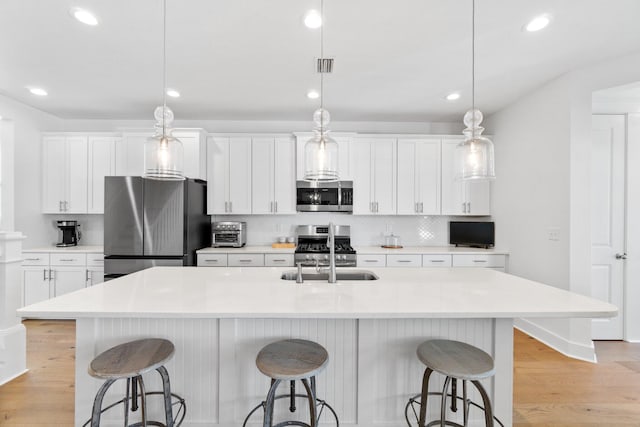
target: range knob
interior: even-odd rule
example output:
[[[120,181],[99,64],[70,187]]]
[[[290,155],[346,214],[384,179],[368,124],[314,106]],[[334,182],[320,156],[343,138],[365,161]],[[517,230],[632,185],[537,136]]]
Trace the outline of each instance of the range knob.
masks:
[[[311,258],[312,257],[308,254],[306,254],[305,257],[306,260],[310,260]]]
[[[328,260],[329,258],[329,256],[328,255],[324,255],[324,260]]]

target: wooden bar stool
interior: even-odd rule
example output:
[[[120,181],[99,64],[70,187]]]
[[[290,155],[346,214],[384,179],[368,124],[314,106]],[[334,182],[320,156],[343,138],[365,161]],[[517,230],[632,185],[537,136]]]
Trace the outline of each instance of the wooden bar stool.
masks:
[[[95,357],[90,364],[88,371],[91,376],[105,380],[94,400],[91,419],[83,425],[87,426],[90,422],[91,427],[99,427],[101,414],[119,404],[124,404],[124,425],[128,427],[129,409],[130,400],[132,412],[138,411],[138,397],[140,398],[141,422],[133,424],[129,427],[140,426],[153,426],[176,427],[181,424],[186,413],[186,406],[184,400],[178,395],[171,393],[169,374],[164,366],[172,357],[175,350],[174,346],[170,341],[163,339],[142,339],[118,345],[107,350]],[[159,395],[163,395],[165,416],[165,424],[155,421],[147,421],[146,397],[150,395]],[[122,399],[102,409],[103,399],[107,391],[119,379],[127,379],[126,396]],[[146,392],[142,375],[153,370],[159,372],[163,385],[163,392]],[[181,417],[177,423],[173,417],[172,398],[178,399],[176,403],[180,405],[175,418]]]
[[[288,397],[290,401],[289,409],[292,413],[296,411],[295,397],[308,398],[310,422],[306,423],[301,421],[291,420],[280,422],[275,427],[294,425],[306,427],[317,427],[319,419],[325,407],[331,411],[336,421],[336,426],[339,426],[337,414],[325,401],[317,398],[315,376],[323,370],[328,364],[328,353],[322,346],[314,342],[300,339],[289,339],[272,343],[261,349],[256,358],[256,365],[261,372],[271,378],[271,384],[266,400],[262,402],[251,411],[244,420],[243,427],[245,426],[255,411],[262,407],[264,411],[263,427],[273,427],[273,416],[275,400]],[[289,394],[280,395],[276,396],[277,388],[282,381],[290,381]],[[295,383],[299,379],[305,388],[306,394],[295,394]]]
[[[405,416],[407,423],[411,427],[408,414],[410,406],[416,416],[415,405],[420,405],[419,418],[417,415],[418,427],[428,427],[437,425],[446,426],[467,427],[469,417],[468,413],[470,404],[484,411],[485,425],[489,427],[494,427],[494,420],[503,425],[498,419],[494,417],[490,399],[480,380],[491,377],[495,374],[493,358],[485,352],[471,345],[457,341],[439,339],[426,341],[417,348],[417,355],[419,359],[426,367],[423,375],[422,388],[422,393],[410,398],[405,408]],[[441,404],[440,419],[432,421],[426,424],[427,398],[431,395],[441,396]],[[451,397],[451,408],[452,412],[457,412],[457,400],[461,399],[463,403],[463,425],[446,419],[446,402],[447,396]],[[442,392],[429,392],[429,378],[434,371],[446,376]],[[467,398],[467,381],[471,381],[481,395],[483,402],[483,407]],[[457,394],[457,380],[462,380],[463,390],[462,399]],[[451,384],[451,394],[447,392]]]

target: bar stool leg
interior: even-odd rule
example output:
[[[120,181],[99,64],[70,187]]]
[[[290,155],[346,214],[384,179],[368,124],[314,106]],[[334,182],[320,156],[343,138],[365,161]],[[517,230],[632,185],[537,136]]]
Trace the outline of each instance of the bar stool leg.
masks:
[[[310,385],[308,379],[302,379],[301,381],[305,387],[308,397],[309,402],[310,422],[310,427],[317,427],[317,416],[316,411],[317,413],[316,399],[315,392]]]
[[[446,402],[447,392],[449,385],[451,381],[451,377],[447,376],[444,383],[443,388],[441,404],[440,426],[445,427],[446,423],[445,424],[446,416]]]
[[[172,400],[170,384],[170,378],[168,372],[164,366],[157,367],[157,370],[162,378],[163,386],[163,392],[165,413],[166,427],[173,427]]]
[[[271,387],[270,387],[265,404],[263,424],[263,427],[272,427],[275,396],[277,388],[281,381],[282,380],[272,380]]]
[[[467,381],[463,379],[463,423],[464,427],[468,427],[468,415],[469,405],[467,395]]]
[[[128,427],[129,423],[129,402],[130,396],[131,378],[127,378],[126,386],[126,390],[124,404],[124,427]]]
[[[480,393],[483,400],[484,409],[485,417],[485,423],[486,427],[494,427],[493,419],[493,415],[491,402],[486,391],[480,382],[476,380],[472,381],[472,382],[476,387]]]
[[[100,422],[101,412],[102,403],[104,396],[109,388],[116,380],[112,379],[104,382],[100,388],[94,400],[93,408],[92,410],[91,427],[99,427]]]
[[[138,376],[137,379],[138,385],[140,389],[140,396],[141,402],[140,407],[141,409],[142,427],[147,427],[146,401],[146,392],[143,379],[142,376]]]
[[[419,427],[424,427],[426,422],[427,400],[428,397],[429,381],[430,376],[433,370],[427,367],[423,375],[422,388],[421,401],[420,410]]]

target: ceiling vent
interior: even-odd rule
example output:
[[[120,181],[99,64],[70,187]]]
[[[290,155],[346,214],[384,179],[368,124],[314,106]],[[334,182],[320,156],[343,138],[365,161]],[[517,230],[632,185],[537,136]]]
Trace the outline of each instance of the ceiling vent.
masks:
[[[333,70],[334,60],[333,58],[317,58],[317,72],[320,73],[332,73]]]

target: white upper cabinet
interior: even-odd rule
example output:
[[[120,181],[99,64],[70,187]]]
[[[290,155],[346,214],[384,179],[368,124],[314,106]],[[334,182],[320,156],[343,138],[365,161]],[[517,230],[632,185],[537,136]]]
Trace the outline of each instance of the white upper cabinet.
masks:
[[[146,140],[154,134],[150,131],[148,132],[127,132],[123,133],[122,137],[116,144],[116,170],[115,175],[120,176],[142,176],[144,173],[144,145]]]
[[[396,214],[396,138],[359,138],[354,140],[351,147],[351,153],[353,157],[354,175],[354,199],[353,214],[391,215]]]
[[[87,138],[83,136],[43,136],[43,213],[87,213]]]
[[[443,140],[442,145],[442,215],[466,215],[479,216],[491,214],[491,185],[490,181],[461,181],[457,176],[457,170],[456,147],[463,139],[457,140]]]
[[[177,138],[182,142],[184,151],[184,175],[189,178],[206,180],[207,176],[206,137],[206,133],[201,129],[177,129],[172,132],[173,136]]]
[[[284,137],[279,138],[267,137],[257,137],[252,139],[252,214],[296,214],[295,195],[296,190],[295,185],[295,143],[292,138]]]
[[[398,149],[397,160],[398,166],[397,173],[398,177],[397,186],[397,214],[402,215],[439,215],[441,211],[440,203],[441,183],[441,155],[440,151],[441,147],[440,139],[398,139]]]
[[[87,213],[94,214],[104,214],[104,180],[105,176],[111,176],[116,174],[116,145],[119,140],[117,137],[109,137],[89,136],[88,141],[88,198]]]
[[[340,180],[354,180],[353,168],[355,160],[352,153],[352,142],[355,134],[347,133],[338,133],[336,134],[330,133],[331,137],[338,143],[338,174]],[[296,180],[303,180],[305,171],[305,145],[314,134],[305,132],[306,133],[295,133],[296,141]]]
[[[247,137],[210,137],[207,142],[207,179],[208,183],[207,214],[251,214],[251,138]]]

